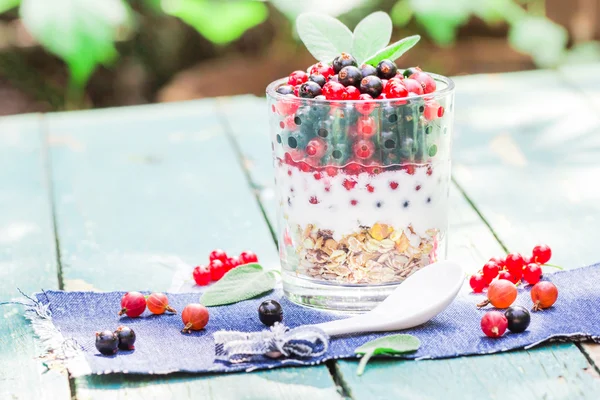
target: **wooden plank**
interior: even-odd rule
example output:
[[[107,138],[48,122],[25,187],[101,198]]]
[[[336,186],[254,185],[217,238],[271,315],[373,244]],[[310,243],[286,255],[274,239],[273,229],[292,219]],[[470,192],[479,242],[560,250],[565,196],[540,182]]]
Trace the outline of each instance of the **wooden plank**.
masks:
[[[395,362],[373,360],[370,365],[386,371],[387,380],[377,373],[358,379],[355,374],[357,361],[340,361],[336,363],[340,377],[355,399],[371,399],[373,391],[361,387],[380,387],[380,398],[410,398],[419,397],[423,386],[436,386],[437,381],[446,380],[461,382],[455,378],[456,372],[472,364],[469,373],[473,375],[472,380],[482,384],[470,386],[459,384],[452,386],[446,386],[447,390],[437,392],[449,398],[466,396],[478,397],[494,391],[502,390],[504,386],[483,377],[489,373],[477,367],[477,357],[430,361],[425,364],[410,362],[406,362],[399,365]],[[231,130],[244,155],[244,162],[270,218],[274,221],[274,193],[268,128],[265,115],[266,111],[265,100],[248,96],[222,99],[220,110],[227,120]],[[453,186],[450,193],[451,198],[449,252],[449,258],[459,261],[470,271],[475,271],[492,255],[499,255],[504,252],[488,228],[460,193],[457,187]],[[581,354],[574,345],[566,345],[557,354],[554,347],[548,348],[545,353],[539,351],[515,352],[502,355],[506,363],[517,365],[526,361],[542,370],[548,357],[559,359],[567,355],[574,361],[566,366],[567,370],[573,371],[572,375],[584,374],[583,369],[589,367],[588,363],[582,364]],[[522,388],[528,385],[527,376],[523,377],[521,372],[510,367],[505,373],[522,382]],[[402,386],[397,386],[397,376],[406,376]],[[455,153],[462,153],[462,149],[455,145]],[[530,393],[527,398],[535,398],[535,391]],[[494,356],[487,357],[495,361]]]
[[[58,289],[57,266],[54,247],[55,243],[46,177],[40,122],[40,116],[36,115],[0,118],[0,303],[20,296],[17,288],[29,293],[43,289]],[[37,357],[41,351],[34,339],[30,324],[22,317],[23,307],[14,305],[0,306],[1,319],[0,328],[0,399],[69,399],[69,385],[66,376],[53,371],[42,374],[45,369]]]
[[[168,290],[179,268],[178,263],[169,260],[179,259],[188,264],[206,263],[210,250],[219,247],[236,254],[245,249],[253,249],[265,266],[272,267],[278,264],[278,255],[267,225],[249,188],[236,156],[216,117],[213,100],[186,103],[49,115],[48,122],[59,243],[66,285],[104,290],[126,290],[137,289]],[[339,398],[325,365],[317,368],[298,369],[219,377],[185,377],[169,376],[162,379],[105,376],[76,379],[78,398],[105,398],[107,389],[116,397],[165,398],[194,398],[219,394],[218,398],[241,398],[255,390],[262,390],[265,398],[279,398],[281,393],[298,400],[308,394],[325,398]],[[324,386],[315,388],[312,382],[319,382]],[[282,382],[281,376],[289,376],[289,381]],[[257,389],[249,388],[259,382]],[[191,267],[187,275],[191,281]]]

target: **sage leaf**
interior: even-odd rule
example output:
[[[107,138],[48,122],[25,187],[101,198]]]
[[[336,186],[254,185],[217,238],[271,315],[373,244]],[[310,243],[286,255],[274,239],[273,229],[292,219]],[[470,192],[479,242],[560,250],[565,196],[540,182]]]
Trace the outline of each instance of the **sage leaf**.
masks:
[[[420,346],[420,342],[418,338],[412,335],[404,334],[395,334],[376,339],[368,342],[359,347],[355,351],[356,354],[363,354],[357,369],[357,375],[362,375],[367,363],[373,355],[383,354],[390,355],[402,354],[417,351]]]
[[[392,21],[388,14],[379,10],[369,15],[359,22],[354,31],[353,37],[352,54],[357,60],[359,66],[365,59],[382,49],[389,43],[392,32]]]
[[[342,23],[338,20],[330,16],[316,13],[303,13],[297,18],[296,23],[298,33],[302,41],[311,54],[319,61],[330,61],[342,52],[351,53],[352,49],[353,35],[351,31]]]
[[[364,63],[376,66],[381,60],[385,59],[389,59],[393,61],[400,57],[407,51],[413,47],[420,39],[420,35],[413,35],[400,40],[394,43],[379,51],[365,60]]]
[[[235,303],[255,297],[273,289],[276,282],[276,271],[264,271],[261,265],[254,263],[239,266],[226,273],[222,278],[207,289],[200,298],[200,303],[206,306],[217,306]]]

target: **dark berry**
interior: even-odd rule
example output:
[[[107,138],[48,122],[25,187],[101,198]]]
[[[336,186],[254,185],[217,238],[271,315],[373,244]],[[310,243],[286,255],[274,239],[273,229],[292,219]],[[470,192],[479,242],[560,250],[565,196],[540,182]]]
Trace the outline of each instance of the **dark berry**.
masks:
[[[511,332],[516,333],[520,333],[526,330],[530,323],[530,314],[528,310],[524,307],[520,306],[513,306],[508,308],[505,312],[505,316],[508,321],[508,328]]]
[[[364,77],[369,76],[376,76],[377,74],[377,69],[373,66],[368,64],[364,64],[360,67],[363,78]]]
[[[300,86],[299,93],[299,97],[304,98],[313,98],[319,95],[321,95],[322,91],[321,92],[321,87],[318,83],[311,81],[309,81],[304,83]]]
[[[286,84],[282,84],[284,85],[280,85],[276,90],[276,92],[283,95],[292,94],[294,93],[294,88],[292,85]]]
[[[118,348],[122,350],[134,350],[134,344],[136,339],[136,335],[134,331],[130,328],[125,326],[119,326],[114,333],[118,339]]]
[[[335,73],[339,73],[342,69],[343,68],[347,66],[357,66],[357,62],[355,58],[351,55],[347,53],[340,53],[342,54],[334,58],[332,65]]]
[[[110,331],[106,330],[107,331],[97,332],[96,337],[95,345],[97,349],[101,354],[106,355],[114,355],[117,351],[119,343],[119,340],[116,334]]]
[[[345,86],[357,86],[360,84],[362,77],[361,71],[357,67],[353,66],[347,66],[343,68],[338,74],[340,83],[341,83]]]
[[[336,75],[333,75],[329,77],[328,82],[334,82],[339,83],[339,77],[336,73]]]
[[[266,300],[259,305],[258,312],[259,318],[262,323],[267,326],[273,326],[277,322],[281,322],[283,319],[283,311],[281,305],[277,301],[273,300]]]
[[[327,79],[322,75],[318,74],[314,74],[309,76],[309,82],[313,82],[318,84],[321,88],[327,81]]]
[[[374,98],[378,97],[381,93],[383,89],[383,86],[380,78],[376,76],[370,75],[363,78],[360,83],[360,89],[361,93],[370,95],[373,99]]]
[[[412,67],[405,69],[403,72],[403,76],[406,78],[410,77],[412,75],[417,72],[420,72],[421,70],[420,68],[416,67]]]
[[[396,76],[397,68],[396,64],[392,61],[388,59],[383,59],[385,60],[380,61],[377,66],[377,75],[382,79],[390,79]]]

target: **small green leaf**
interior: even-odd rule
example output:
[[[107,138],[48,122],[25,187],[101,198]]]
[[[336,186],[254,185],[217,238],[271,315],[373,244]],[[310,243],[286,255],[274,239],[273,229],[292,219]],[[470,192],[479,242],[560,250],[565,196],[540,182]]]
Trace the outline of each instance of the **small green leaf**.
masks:
[[[265,21],[268,16],[268,7],[262,2],[247,0],[231,2],[225,1],[190,0],[164,0],[160,2],[165,13],[179,18],[194,28],[203,36],[212,42],[218,44],[226,44],[239,38],[247,30]]]
[[[264,271],[259,264],[254,263],[239,266],[230,271],[217,282],[208,288],[200,298],[200,303],[206,306],[215,306],[235,303],[255,297],[271,290],[274,288],[276,281],[275,271]]]
[[[396,334],[387,336],[370,341],[357,348],[355,351],[356,354],[363,354],[357,369],[357,375],[362,375],[367,363],[373,355],[383,354],[390,355],[402,354],[417,351],[421,345],[419,339],[414,336],[406,334]]]
[[[352,53],[353,34],[345,25],[338,20],[327,15],[315,13],[303,13],[296,20],[298,34],[308,50],[318,61],[329,61],[338,55],[343,52]]]
[[[400,40],[381,50],[374,54],[364,61],[364,63],[376,66],[381,60],[385,59],[389,59],[393,61],[397,59],[416,44],[420,39],[420,35],[414,35]]]
[[[399,0],[392,8],[390,12],[391,18],[395,26],[405,26],[411,19],[413,15],[413,10],[408,0]]]
[[[552,67],[560,63],[565,55],[565,50],[568,39],[568,33],[565,28],[543,17],[525,17],[514,23],[509,30],[508,39],[511,46],[517,50],[531,55],[536,65],[543,67]]]
[[[20,0],[0,0],[0,13],[10,10],[18,6],[20,2]]]
[[[392,22],[389,16],[384,12],[379,11],[369,15],[359,22],[354,31],[353,40],[352,55],[356,58],[359,65],[368,57],[385,47],[389,43],[392,32]]]

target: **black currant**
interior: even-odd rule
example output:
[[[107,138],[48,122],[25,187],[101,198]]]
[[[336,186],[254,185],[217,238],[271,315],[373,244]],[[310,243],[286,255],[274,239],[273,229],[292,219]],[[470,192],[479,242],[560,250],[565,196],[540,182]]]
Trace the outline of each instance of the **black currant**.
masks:
[[[319,95],[321,95],[321,87],[318,83],[311,81],[307,81],[300,86],[298,94],[299,94],[299,97],[304,98],[313,98]]]
[[[392,61],[388,59],[383,59],[385,60],[380,61],[377,66],[377,75],[382,79],[389,79],[393,78],[396,74],[397,70],[397,68],[396,64]]]
[[[516,333],[520,333],[526,330],[530,323],[530,314],[528,310],[524,307],[520,306],[512,306],[505,311],[505,315],[508,321],[508,328],[511,332]]]
[[[360,83],[360,89],[361,93],[369,94],[373,98],[377,98],[381,93],[383,89],[383,85],[381,79],[376,76],[370,75],[363,78]]]
[[[417,72],[421,72],[419,71],[421,70],[416,67],[410,67],[403,71],[403,75],[405,78],[409,78],[412,75]]]
[[[333,68],[335,73],[339,73],[342,69],[343,68],[347,66],[357,66],[357,62],[355,58],[351,55],[347,53],[340,53],[342,54],[336,57],[335,57],[332,63]]]
[[[292,85],[284,84],[285,85],[280,85],[276,90],[277,93],[284,95],[289,94],[293,94],[294,92],[294,88]]]
[[[352,86],[358,87],[362,78],[361,71],[357,67],[353,66],[347,66],[342,69],[338,74],[340,83],[347,87]]]
[[[317,83],[322,88],[327,81],[327,80],[323,75],[317,74],[311,74],[308,79],[313,82]]]
[[[373,66],[368,64],[364,64],[360,67],[363,78],[367,76],[372,76],[370,75],[376,76],[377,74],[377,69]]]
[[[119,326],[115,332],[118,338],[118,348],[122,350],[134,350],[134,344],[136,339],[136,335],[134,331],[130,328],[125,326]]]
[[[277,301],[273,300],[266,300],[259,305],[258,312],[259,318],[262,323],[267,326],[273,326],[277,322],[281,322],[283,319],[283,311],[281,305]]]
[[[113,355],[117,352],[118,348],[119,340],[116,334],[110,331],[106,330],[107,331],[97,332],[96,337],[95,345],[97,349],[101,354],[106,355]]]

